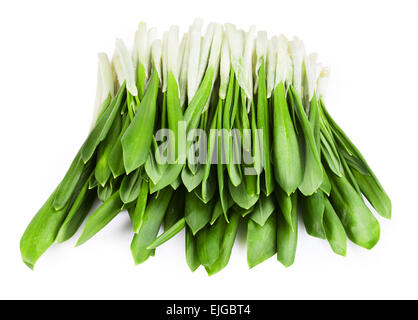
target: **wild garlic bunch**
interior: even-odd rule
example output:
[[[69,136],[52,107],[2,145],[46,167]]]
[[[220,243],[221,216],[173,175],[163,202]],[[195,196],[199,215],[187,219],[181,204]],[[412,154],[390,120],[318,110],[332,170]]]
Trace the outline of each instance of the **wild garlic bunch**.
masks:
[[[32,269],[38,259],[53,243],[67,241],[86,222],[76,245],[80,245],[91,238],[120,213],[127,211],[132,222],[132,254],[136,264],[142,263],[155,253],[156,248],[185,229],[186,259],[191,271],[203,265],[208,274],[214,274],[227,266],[240,223],[246,226],[248,266],[253,267],[276,254],[279,261],[287,267],[294,263],[298,230],[298,214],[302,215],[305,228],[310,235],[327,240],[335,254],[346,255],[346,238],[369,250],[379,241],[380,231],[379,224],[364,201],[364,196],[379,214],[389,219],[391,215],[391,202],[376,177],[359,151],[329,114],[323,100],[329,71],[318,63],[316,54],[307,54],[302,41],[297,38],[290,41],[283,35],[270,37],[252,27],[244,31],[231,24],[209,24],[203,33],[203,21],[196,20],[182,36],[178,27],[172,26],[159,40],[156,30],[140,22],[131,52],[121,39],[116,40],[115,51],[111,60],[103,53],[99,54],[98,81],[92,129],[61,182],[27,227],[20,244],[23,261]],[[89,213],[96,200],[101,203],[96,211]]]

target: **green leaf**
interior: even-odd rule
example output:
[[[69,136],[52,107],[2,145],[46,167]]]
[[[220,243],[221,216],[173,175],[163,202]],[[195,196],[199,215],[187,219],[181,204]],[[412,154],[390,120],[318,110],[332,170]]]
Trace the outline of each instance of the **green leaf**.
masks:
[[[69,203],[79,180],[85,168],[85,164],[82,160],[80,150],[71,164],[69,169],[55,192],[55,197],[53,200],[53,208],[56,210],[60,210],[67,206]]]
[[[260,176],[263,170],[262,155],[262,149],[261,145],[263,142],[263,137],[259,135],[256,120],[256,114],[254,104],[252,102],[250,110],[251,117],[252,149],[252,154],[253,162],[252,167],[254,174],[250,175],[247,174],[246,177],[252,179],[254,187],[252,189],[248,189],[248,182],[247,185],[247,191],[250,195],[255,194],[259,195],[261,190],[260,183]]]
[[[206,162],[204,166],[204,171],[201,188],[202,192],[202,197],[205,202],[209,201],[212,193],[207,190],[212,187],[214,186],[209,180],[211,174],[212,164],[212,160],[214,156],[215,151],[218,147],[217,140],[217,131],[216,133],[218,114],[221,114],[222,104],[221,99],[217,105],[215,113],[210,126],[209,133],[208,142],[207,157]]]
[[[196,195],[202,202],[207,203],[211,201],[214,197],[217,190],[217,176],[215,171],[211,169],[209,177],[204,184],[202,184],[197,188],[193,191]]]
[[[337,146],[332,133],[332,130],[324,114],[322,108],[319,108],[320,120],[320,135],[321,149],[321,153],[328,164],[330,168],[336,175],[340,176],[343,174],[343,170]]]
[[[223,158],[225,157],[223,148],[224,134],[222,125],[223,121],[223,103],[221,98],[219,104],[220,110],[217,119],[217,128],[218,132],[217,141],[217,172],[219,196],[226,221],[228,219],[226,214],[229,206],[230,199],[228,190],[225,186],[224,179],[224,164],[225,162]]]
[[[292,200],[291,196],[287,195],[279,186],[275,190],[275,194],[277,202],[279,206],[285,220],[288,224],[291,229],[293,230],[294,226],[293,225],[293,221],[292,212],[293,208],[292,204]]]
[[[98,181],[100,185],[104,186],[110,177],[112,173],[109,164],[109,156],[112,149],[117,143],[117,140],[121,130],[122,126],[122,118],[119,116],[117,116],[114,121],[108,134],[103,142],[99,145],[98,150],[97,157],[97,161],[95,169],[95,177],[97,181]]]
[[[184,188],[181,188],[175,192],[174,193],[171,200],[166,214],[164,220],[164,230],[166,231],[170,229],[174,224],[182,218],[184,217],[185,209],[185,192]]]
[[[173,189],[176,190],[182,185],[182,181],[180,176],[178,176],[176,180],[170,184]]]
[[[138,96],[142,101],[144,93],[147,78],[146,75],[146,71],[142,63],[138,62],[136,70],[137,70],[137,79],[136,84],[138,91]]]
[[[143,99],[129,127],[128,127],[121,140],[123,152],[124,165],[127,173],[131,172],[144,164],[148,158],[153,136],[157,105],[157,98],[159,82],[157,71],[154,69],[152,73],[150,81]]]
[[[215,203],[212,201],[207,204],[203,202],[196,196],[194,192],[189,192],[191,193],[186,193],[185,204],[185,216],[186,222],[190,228],[193,234],[194,235],[208,224],[210,220],[213,207]]]
[[[319,190],[310,196],[301,196],[301,200],[302,214],[303,219],[306,230],[309,235],[322,239],[326,239],[326,236],[323,224],[323,218],[325,205],[324,202],[324,194]]]
[[[168,187],[160,191],[158,195],[153,196],[148,205],[145,212],[142,226],[137,234],[135,234],[131,244],[131,251],[136,265],[145,262],[150,256],[154,254],[155,249],[148,250],[147,248],[156,238],[169,204],[173,191],[170,187]]]
[[[342,166],[343,164],[344,172],[345,176],[350,183],[357,192],[357,193],[361,194],[361,191],[359,186],[350,168],[344,158],[343,156],[341,159]]]
[[[380,227],[378,222],[368,208],[361,197],[351,185],[345,177],[339,177],[331,173],[329,173],[332,185],[332,189],[330,198],[332,205],[336,211],[341,221],[350,240],[362,247],[369,249],[373,248],[379,240],[380,234]]]
[[[176,181],[177,177],[178,178],[182,171],[184,166],[183,164],[172,164],[167,166],[165,171],[163,172],[161,177],[157,183],[155,184],[151,181],[150,188],[150,192],[153,193],[163,189],[171,184]]]
[[[281,82],[275,89],[273,99],[274,103],[273,114],[273,158],[275,179],[282,189],[289,195],[295,191],[302,181],[303,171],[302,163],[298,140],[296,134],[290,115],[283,82]]]
[[[89,180],[89,187],[87,188],[91,189],[95,189],[99,184],[95,178],[94,175],[92,175]]]
[[[373,176],[369,175],[365,175],[361,173],[354,168],[352,168],[352,171],[360,188],[362,192],[370,203],[379,214],[383,217],[389,219],[391,218],[391,202],[388,196],[383,189],[379,187],[379,184]]]
[[[247,170],[253,171],[256,167],[256,163],[259,159],[256,157],[260,156],[258,148],[259,147],[258,140],[259,139],[255,139],[254,133],[251,129],[256,129],[256,125],[254,115],[254,106],[251,102],[251,123],[249,115],[247,111],[247,104],[245,92],[241,88],[241,104],[239,110],[239,117],[242,123],[237,127],[241,129],[242,149],[244,161],[241,165],[244,171],[244,179],[243,179],[247,194],[252,197],[257,196],[258,197],[260,189],[259,184],[259,175],[248,174]],[[249,159],[253,159],[254,163],[250,164],[245,163],[245,157],[249,157]],[[245,134],[249,132],[252,134]]]
[[[298,232],[297,200],[297,193],[293,193],[291,197],[292,208],[291,215],[293,228],[291,228],[288,222],[284,218],[283,214],[279,212],[277,216],[277,257],[278,261],[282,263],[285,267],[289,267],[294,263],[296,252]]]
[[[235,204],[235,205],[232,206],[232,210],[235,212],[237,212],[240,216],[245,217],[253,212],[255,208],[255,206],[252,206],[252,207],[248,209],[244,209]]]
[[[302,181],[298,188],[305,195],[311,195],[319,188],[323,180],[323,170],[318,149],[316,145],[314,135],[308,119],[302,105],[300,99],[295,92],[292,86],[290,86],[291,100],[302,131],[304,156],[304,165]]]
[[[214,263],[208,266],[205,266],[206,272],[207,270],[208,275],[212,275],[220,271],[225,268],[229,261],[234,243],[236,238],[237,233],[240,219],[240,215],[236,212],[232,212],[231,216],[229,218],[229,223],[226,225],[225,230],[220,246],[220,250],[218,258]]]
[[[225,219],[218,219],[214,225],[208,225],[197,234],[197,250],[200,263],[204,266],[209,266],[213,264],[218,258],[220,253],[220,248],[226,225]]]
[[[247,243],[247,258],[248,266],[252,268],[273,256],[276,252],[277,245],[276,244],[276,215],[270,215],[269,219],[266,222],[263,226],[261,226],[250,219],[248,220]]]
[[[54,205],[56,200],[58,202],[64,201],[64,197],[67,198],[69,195],[69,199],[65,200],[66,206],[71,206],[81,189],[83,188],[84,184],[92,178],[92,172],[94,171],[95,159],[91,159],[90,161],[83,165],[81,173],[77,173],[75,178],[74,174],[70,180],[65,179],[60,183],[65,183],[67,188],[62,188],[59,186],[57,192],[64,192],[59,195],[63,196],[61,200],[56,196],[54,200]],[[89,185],[90,187],[90,182]]]
[[[332,146],[330,144],[329,140],[326,139],[322,132],[321,133],[321,154],[325,160],[332,171],[339,176],[343,175],[343,170],[341,160],[338,154],[338,151],[334,151]]]
[[[81,149],[81,154],[82,158],[85,163],[92,157],[99,143],[105,139],[110,129],[115,118],[118,116],[120,108],[121,108],[123,99],[126,94],[126,83],[124,82],[118,91],[116,95],[110,104],[100,115],[93,129],[84,143]]]
[[[266,192],[267,196],[271,194],[274,188],[274,184],[270,158],[271,146],[270,129],[269,122],[267,94],[266,82],[265,73],[265,64],[263,59],[259,70],[258,71],[258,85],[257,108],[257,128],[263,130],[262,145],[262,155],[264,174]]]
[[[141,185],[140,190],[133,213],[132,218],[131,216],[132,221],[133,231],[134,233],[138,233],[141,228],[144,221],[144,216],[147,205],[149,190],[149,186],[148,182],[144,179],[141,179]]]
[[[260,197],[256,194],[252,196],[248,195],[246,186],[245,182],[245,178],[242,183],[237,187],[233,186],[231,182],[232,181],[228,181],[229,185],[228,186],[230,194],[234,202],[235,203],[239,206],[244,209],[249,209],[255,205],[259,198]]]
[[[97,190],[97,195],[100,201],[104,202],[108,200],[112,195],[114,192],[112,185],[110,181],[108,181],[108,183],[104,186],[98,185]]]
[[[186,241],[185,246],[186,256],[186,260],[189,267],[192,272],[194,272],[201,264],[198,256],[196,240],[191,230],[186,225],[186,238],[185,236]]]
[[[198,120],[202,112],[210,97],[211,90],[213,81],[214,72],[213,68],[208,68],[207,72],[206,72],[201,84],[199,88],[196,92],[192,100],[189,104],[185,111],[184,115],[184,119],[187,124],[187,129],[188,131],[197,127]]]
[[[320,187],[320,190],[326,194],[328,196],[330,195],[331,189],[331,183],[328,176],[324,170],[323,175],[323,181]]]
[[[220,199],[218,199],[215,205],[213,210],[212,215],[210,222],[211,225],[213,225],[219,217],[223,214],[223,210],[222,205]]]
[[[255,206],[255,208],[252,214],[251,215],[251,219],[255,222],[259,224],[261,226],[263,226],[267,220],[274,211],[275,209],[275,205],[273,201],[272,197],[268,197],[262,193],[259,200],[257,202]]]
[[[158,182],[161,178],[163,173],[163,169],[161,165],[159,165],[159,161],[160,157],[159,156],[158,145],[156,140],[154,136],[152,142],[152,143],[148,158],[145,165],[145,170],[148,176],[151,180],[154,185],[158,183]]]
[[[202,181],[204,172],[203,166],[199,165],[198,169],[194,175],[189,168],[189,166],[184,166],[184,167],[181,174],[182,180],[184,185],[188,191],[188,192],[192,192],[193,190],[199,186]]]
[[[59,243],[63,242],[71,238],[75,234],[90,211],[95,200],[97,195],[95,191],[88,188],[89,184],[89,180],[87,180],[75,199],[57,235],[56,240]]]
[[[123,152],[121,140],[124,134],[130,123],[130,118],[126,115],[125,115],[122,122],[122,127],[118,137],[109,154],[108,160],[108,164],[114,178],[115,178],[125,173],[125,168],[123,162]]]
[[[169,146],[171,153],[174,157],[172,160],[177,163],[177,162],[182,163],[185,161],[185,152],[180,152],[180,147],[183,147],[186,143],[186,131],[180,130],[179,123],[184,120],[181,106],[179,98],[179,91],[178,87],[177,82],[172,72],[170,72],[168,77],[167,94],[167,114],[169,129],[173,132],[175,137],[174,142],[169,140]]]
[[[367,163],[363,156],[357,148],[351,141],[341,128],[337,124],[332,118],[326,109],[324,103],[320,100],[320,106],[324,113],[327,119],[330,124],[335,137],[339,142],[341,147],[345,149],[349,155],[353,155],[355,157],[346,157],[352,161],[348,161],[351,167],[356,168],[360,173],[364,174],[366,173],[371,176],[370,183],[373,178],[372,185],[379,190],[379,192],[382,198],[387,198],[384,200],[385,204],[385,209],[381,208],[377,211],[385,217],[391,217],[391,204],[390,200],[379,181]],[[356,165],[352,163],[356,161]]]
[[[346,255],[346,249],[347,237],[343,226],[334,209],[331,204],[327,198],[325,198],[324,224],[324,227],[328,241],[333,251],[337,254],[344,256]]]
[[[361,159],[359,159],[353,155],[350,155],[346,150],[341,147],[340,150],[339,150],[342,156],[345,160],[349,166],[355,169],[364,175],[369,175],[369,169],[366,167],[368,166],[364,164]]]
[[[27,227],[20,241],[20,249],[23,262],[30,268],[33,269],[35,264],[39,258],[54,242],[61,226],[68,212],[67,207],[60,210],[55,210],[53,207],[53,201],[57,192],[55,190],[31,221]]]
[[[239,86],[234,79],[234,72],[231,71],[231,75],[226,97],[223,115],[223,127],[226,131],[229,134],[223,138],[225,156],[228,157],[226,163],[229,178],[234,186],[238,186],[242,182],[242,177],[239,164],[235,163],[234,158],[234,151],[236,156],[239,154],[238,138],[234,138],[233,130],[231,131],[235,118],[236,111],[238,107],[239,97]]]
[[[320,118],[319,107],[317,99],[315,92],[314,94],[311,101],[310,102],[309,115],[308,119],[312,130],[315,143],[318,153],[320,153]]]
[[[123,204],[121,203],[119,192],[114,192],[114,194],[103,203],[87,220],[82,233],[76,245],[77,246],[81,245],[93,237],[97,233],[102,229],[111,221],[112,221],[121,210]]]
[[[147,248],[148,250],[154,249],[163,244],[172,238],[176,235],[182,230],[184,229],[185,225],[185,220],[186,219],[182,218],[181,219],[162,234],[151,243]]]
[[[140,170],[138,169],[123,177],[121,184],[120,191],[120,196],[123,203],[129,203],[135,201],[138,197],[140,193],[143,178],[141,176]]]

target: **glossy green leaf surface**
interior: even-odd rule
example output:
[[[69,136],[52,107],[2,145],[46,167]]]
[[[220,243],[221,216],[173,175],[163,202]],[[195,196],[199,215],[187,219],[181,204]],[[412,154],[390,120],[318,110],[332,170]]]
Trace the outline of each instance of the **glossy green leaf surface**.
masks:
[[[124,82],[120,88],[110,104],[100,115],[97,121],[95,126],[84,143],[80,151],[83,161],[86,162],[92,157],[99,143],[105,139],[112,125],[114,120],[118,115],[120,111],[121,106],[126,93],[126,83]]]
[[[262,227],[257,223],[251,220],[251,218],[248,222],[247,239],[247,262],[249,267],[252,268],[273,256],[277,251],[276,219],[276,215],[271,215]]]
[[[121,140],[123,152],[124,165],[127,173],[129,173],[136,169],[145,163],[148,158],[154,132],[155,119],[156,115],[156,107],[158,88],[158,73],[154,70],[151,76],[150,82],[144,97],[131,123],[124,134]]]
[[[87,241],[91,238],[107,225],[111,221],[112,221],[121,210],[123,204],[120,199],[119,192],[114,192],[114,194],[103,203],[87,220],[82,233],[80,237],[77,242],[77,246],[81,245]]]
[[[334,209],[328,199],[325,199],[324,222],[324,227],[327,239],[332,249],[336,254],[344,256],[346,255],[347,237],[345,232],[344,227]]]
[[[257,202],[255,206],[255,208],[252,214],[251,215],[251,219],[255,222],[259,224],[261,226],[263,226],[267,220],[274,211],[275,209],[275,205],[273,199],[273,197],[268,197],[262,193],[259,200]]]
[[[299,199],[301,200],[302,214],[303,219],[306,230],[309,235],[322,239],[326,239],[326,236],[323,224],[323,218],[325,206],[325,201],[324,194],[319,190],[310,196],[301,196]]]
[[[26,229],[20,241],[20,250],[23,261],[29,268],[33,269],[36,262],[40,257],[54,242],[61,226],[67,214],[67,207],[57,211],[53,208],[53,201],[55,197],[55,191],[41,208],[32,220]]]
[[[171,188],[166,188],[157,195],[154,195],[147,206],[144,214],[143,223],[138,233],[135,234],[131,244],[131,251],[136,265],[144,262],[153,254],[155,249],[147,249],[150,244],[157,238],[158,232],[162,223],[167,210],[167,208],[173,192]]]
[[[303,167],[299,145],[294,126],[290,116],[288,105],[286,100],[284,84],[280,83],[274,90],[273,129],[273,159],[275,179],[282,189],[288,194],[293,193],[301,183],[303,175]]]
[[[320,186],[323,179],[323,171],[319,153],[319,149],[316,145],[312,129],[299,97],[297,95],[291,85],[290,87],[290,93],[293,107],[297,116],[298,122],[301,128],[303,140],[304,141],[303,148],[304,159],[303,176],[301,184],[298,187],[301,192],[305,195],[312,195]]]
[[[206,272],[207,270],[208,275],[213,275],[225,268],[229,261],[234,243],[236,238],[237,233],[240,219],[240,215],[236,212],[232,212],[231,216],[229,218],[229,222],[226,226],[222,240],[220,244],[220,249],[219,254],[217,260],[210,265],[205,266]]]
[[[293,228],[292,229],[284,218],[281,212],[278,213],[277,218],[277,257],[278,261],[282,263],[285,267],[289,267],[294,263],[296,252],[298,233],[297,196],[295,192],[291,197],[292,209],[291,216]]]
[[[330,198],[332,204],[344,227],[348,237],[356,244],[367,249],[370,249],[374,247],[380,238],[380,227],[378,222],[368,208],[361,197],[351,185],[345,177],[338,177],[334,175],[331,179],[332,185],[331,197]]]
[[[96,191],[94,190],[88,189],[89,184],[89,180],[88,180],[78,194],[67,215],[57,235],[56,240],[58,242],[63,242],[71,238],[75,234],[90,211],[96,199]]]
[[[186,193],[185,204],[185,216],[186,222],[190,228],[193,234],[194,235],[208,224],[210,220],[213,207],[215,203],[206,204],[197,197],[194,192]]]

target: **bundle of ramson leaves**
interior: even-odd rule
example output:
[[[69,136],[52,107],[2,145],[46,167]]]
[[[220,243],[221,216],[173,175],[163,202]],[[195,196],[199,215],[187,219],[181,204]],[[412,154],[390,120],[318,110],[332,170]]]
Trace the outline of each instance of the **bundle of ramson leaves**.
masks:
[[[210,275],[224,268],[228,263],[240,223],[246,230],[248,266],[253,267],[274,255],[286,267],[293,264],[296,252],[299,214],[309,235],[327,240],[335,254],[345,255],[347,239],[364,248],[371,249],[379,241],[380,227],[365,200],[383,217],[391,218],[391,201],[360,152],[328,113],[323,100],[329,70],[321,67],[315,54],[306,55],[303,42],[296,38],[290,42],[282,35],[269,38],[266,32],[256,32],[253,26],[247,33],[230,24],[209,24],[202,37],[202,22],[197,19],[180,40],[178,27],[172,27],[158,41],[155,29],[149,29],[141,22],[136,33],[132,53],[119,38],[112,61],[103,53],[99,54],[98,83],[95,112],[92,128],[63,179],[27,227],[20,244],[23,261],[32,269],[40,256],[55,242],[63,242],[71,238],[85,221],[77,246],[85,243],[121,213],[128,211],[132,224],[131,251],[136,264],[142,263],[155,254],[155,249],[183,230],[185,234],[186,261],[192,272],[202,265]],[[91,209],[99,199],[100,205],[90,214]]]

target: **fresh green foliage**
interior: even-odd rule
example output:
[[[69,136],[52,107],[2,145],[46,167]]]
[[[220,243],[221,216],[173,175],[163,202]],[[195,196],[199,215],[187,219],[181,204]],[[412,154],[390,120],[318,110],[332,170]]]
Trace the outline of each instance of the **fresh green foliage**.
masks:
[[[240,225],[246,229],[247,265],[252,268],[273,256],[287,268],[295,262],[299,228],[303,225],[309,235],[328,241],[334,254],[346,256],[347,238],[359,246],[370,249],[376,245],[380,236],[380,226],[364,199],[383,217],[391,218],[391,201],[361,153],[329,114],[323,99],[328,72],[317,63],[314,55],[306,55],[302,42],[296,38],[289,42],[284,36],[268,38],[266,32],[244,32],[231,25],[211,24],[204,36],[200,34],[200,23],[196,22],[179,44],[178,27],[172,27],[162,41],[156,39],[143,22],[139,26],[132,55],[121,40],[117,40],[115,53],[111,63],[105,54],[99,54],[98,90],[92,128],[59,185],[31,221],[21,239],[20,248],[23,262],[32,269],[41,255],[55,242],[61,243],[74,236],[85,220],[85,225],[76,244],[81,245],[98,233],[118,215],[128,211],[132,226],[131,252],[136,265],[142,263],[155,254],[157,248],[184,231],[186,263],[193,272],[201,265],[210,276],[228,266]]]

